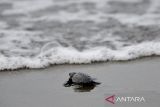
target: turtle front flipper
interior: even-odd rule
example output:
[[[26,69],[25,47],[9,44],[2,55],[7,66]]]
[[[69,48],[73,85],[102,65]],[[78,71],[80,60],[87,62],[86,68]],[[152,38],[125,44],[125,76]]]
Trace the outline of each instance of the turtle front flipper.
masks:
[[[72,79],[70,79],[65,83],[64,84],[65,87],[69,87],[72,86],[73,82],[72,83]]]

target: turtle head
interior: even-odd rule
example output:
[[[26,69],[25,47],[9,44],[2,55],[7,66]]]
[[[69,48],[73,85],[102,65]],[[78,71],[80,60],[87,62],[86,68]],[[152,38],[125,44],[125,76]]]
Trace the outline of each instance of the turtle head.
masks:
[[[76,73],[77,72],[73,72],[69,73],[70,78],[72,78]]]

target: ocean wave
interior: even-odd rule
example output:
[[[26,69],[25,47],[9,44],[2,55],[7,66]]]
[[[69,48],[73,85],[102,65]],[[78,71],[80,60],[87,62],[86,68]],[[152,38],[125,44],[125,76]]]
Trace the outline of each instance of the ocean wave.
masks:
[[[158,55],[160,55],[160,43],[150,42],[147,42],[132,46],[130,46],[126,47],[119,50],[113,50],[107,49],[103,47],[98,47],[91,49],[86,50],[82,52],[80,52],[73,48],[64,48],[60,47],[52,49],[40,54],[37,56],[32,58],[26,57],[19,57],[21,56],[13,57],[8,57],[0,56],[0,70],[10,69],[27,68],[43,68],[48,66],[52,64],[85,64],[100,61],[124,61],[134,59],[145,56]]]
[[[17,0],[0,0],[0,5],[0,70],[10,69],[27,68],[43,68],[48,66],[52,64],[82,64],[95,62],[100,61],[124,61],[134,59],[145,56],[160,55],[160,25],[159,27],[160,20],[160,4],[159,0],[103,0],[99,1],[95,0],[45,0],[46,1],[38,0],[25,0],[21,1]]]

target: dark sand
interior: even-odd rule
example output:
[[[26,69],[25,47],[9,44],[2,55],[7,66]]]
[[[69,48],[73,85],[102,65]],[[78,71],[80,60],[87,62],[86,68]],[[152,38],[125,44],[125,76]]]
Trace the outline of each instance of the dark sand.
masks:
[[[119,92],[147,92],[151,95],[156,93],[160,93],[160,58],[155,57],[153,58],[147,58],[126,62],[116,62],[102,63],[83,65],[60,65],[51,67],[44,69],[29,70],[7,71],[0,72],[0,107],[105,107],[113,105],[105,101],[106,94],[110,93],[115,94]],[[68,72],[82,72],[87,73],[96,78],[102,83],[96,87],[91,87],[84,89],[75,89],[75,87],[63,87],[63,83],[68,79]],[[150,97],[150,101],[139,105],[141,107],[158,107],[160,104],[160,97],[154,97],[154,95]],[[122,104],[118,105],[118,104],[113,106],[122,107],[126,106],[131,107],[135,107],[135,104],[130,104],[126,105]]]

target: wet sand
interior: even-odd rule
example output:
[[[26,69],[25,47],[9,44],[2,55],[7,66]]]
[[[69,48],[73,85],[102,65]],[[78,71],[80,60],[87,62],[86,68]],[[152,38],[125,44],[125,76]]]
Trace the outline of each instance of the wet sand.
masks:
[[[105,107],[113,105],[105,101],[106,94],[111,93],[115,94],[119,92],[150,92],[150,94],[155,93],[160,93],[160,57],[153,57],[151,58],[145,58],[137,60],[124,62],[116,62],[100,63],[84,65],[58,65],[43,69],[20,70],[14,71],[0,71],[0,107]],[[74,86],[70,87],[64,87],[63,84],[68,78],[68,72],[83,72],[89,74],[93,77],[97,78],[97,82],[98,81],[102,83],[96,87],[89,87],[80,89],[76,89]],[[153,102],[148,103],[146,102],[140,105],[142,107],[148,107],[152,106],[152,107],[160,105],[160,97],[151,96],[150,98],[157,101],[156,103],[151,103]],[[130,107],[135,106],[134,104],[124,105],[117,105],[118,107],[125,106]]]

